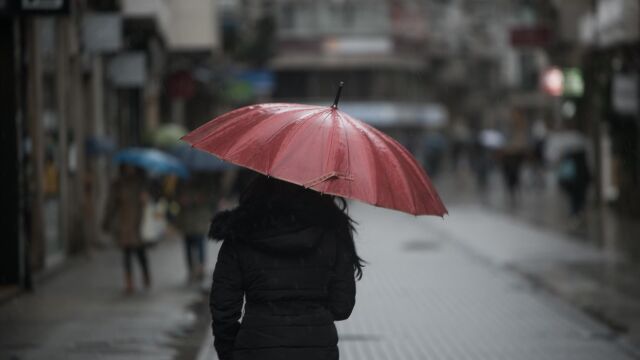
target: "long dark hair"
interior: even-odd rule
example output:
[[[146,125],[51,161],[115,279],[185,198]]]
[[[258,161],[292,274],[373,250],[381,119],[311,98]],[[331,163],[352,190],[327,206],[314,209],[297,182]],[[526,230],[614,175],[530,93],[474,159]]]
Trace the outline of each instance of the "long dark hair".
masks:
[[[209,235],[213,239],[227,239],[242,235],[237,232],[238,228],[245,232],[250,232],[256,229],[271,229],[276,228],[313,225],[336,230],[340,240],[346,242],[356,278],[360,280],[365,262],[357,255],[354,241],[355,223],[348,214],[348,206],[344,198],[323,194],[277,179],[258,174],[249,182],[239,199],[239,205],[236,209],[218,214],[213,220]],[[233,226],[234,232],[227,231],[229,221],[242,223],[242,226]],[[261,215],[256,218],[256,213]]]

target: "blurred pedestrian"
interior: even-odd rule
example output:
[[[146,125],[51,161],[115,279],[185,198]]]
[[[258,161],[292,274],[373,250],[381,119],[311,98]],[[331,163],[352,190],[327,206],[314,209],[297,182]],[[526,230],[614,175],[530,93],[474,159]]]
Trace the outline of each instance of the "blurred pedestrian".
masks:
[[[565,193],[569,201],[570,215],[577,220],[582,214],[586,204],[587,193],[591,180],[591,173],[588,164],[586,151],[583,149],[577,149],[567,153],[562,158],[558,166],[558,179],[560,187]]]
[[[509,198],[509,204],[514,208],[517,204],[520,191],[521,175],[521,169],[524,156],[521,152],[514,150],[507,149],[502,155],[501,162],[502,173],[505,186],[506,186]]]
[[[112,235],[123,253],[123,262],[125,273],[125,293],[132,293],[134,289],[133,274],[133,257],[137,258],[141,269],[145,288],[150,288],[151,282],[146,249],[141,236],[141,225],[144,207],[150,196],[145,189],[144,176],[140,169],[127,165],[120,165],[118,176],[111,185],[103,222],[103,229]]]
[[[424,148],[425,154],[424,167],[426,171],[432,179],[436,178],[440,172],[442,160],[445,154],[447,146],[446,138],[440,132],[429,132],[424,138]]]
[[[470,149],[471,149],[469,156],[472,170],[475,176],[477,189],[481,196],[486,196],[488,188],[488,181],[491,170],[492,162],[492,150],[490,149],[479,141],[474,141]]]
[[[348,318],[355,304],[355,278],[361,277],[363,264],[356,252],[353,237],[353,222],[345,212],[347,204],[344,200],[260,175],[251,182],[240,198],[238,208],[218,214],[211,223],[210,237],[223,240],[214,273],[210,301],[215,348],[221,360],[274,359],[338,359],[337,334],[334,322]],[[245,296],[246,302],[242,323],[239,322]],[[344,206],[338,207],[336,200]]]
[[[531,130],[532,144],[533,148],[532,157],[533,185],[539,188],[545,188],[545,151],[547,132],[546,122],[542,119],[537,119],[534,123]]]
[[[178,195],[179,210],[176,220],[176,225],[182,234],[183,238],[189,281],[202,279],[204,275],[206,256],[206,248],[205,239],[208,229],[210,221],[215,211],[214,205],[216,201],[211,199],[200,183],[193,179],[180,188]]]
[[[505,139],[504,134],[500,130],[493,128],[486,128],[477,132],[477,136],[474,137],[474,141],[470,153],[471,167],[475,174],[477,188],[480,194],[486,199],[489,180],[494,164],[495,154],[503,149],[505,145]]]
[[[469,146],[471,142],[472,136],[471,132],[466,124],[464,119],[460,118],[453,124],[451,136],[452,145],[451,148],[452,154],[451,152],[452,166],[454,171],[457,171],[461,160],[466,154]]]

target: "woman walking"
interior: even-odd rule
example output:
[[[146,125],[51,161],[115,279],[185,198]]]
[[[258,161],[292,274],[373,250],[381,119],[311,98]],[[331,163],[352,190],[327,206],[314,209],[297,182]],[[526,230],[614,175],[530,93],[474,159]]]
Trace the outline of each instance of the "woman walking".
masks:
[[[259,175],[249,185],[240,198],[238,208],[221,213],[213,219],[209,234],[211,238],[223,240],[214,272],[210,301],[215,348],[221,360],[276,359],[339,359],[335,321],[348,319],[355,304],[355,279],[362,276],[363,262],[356,253],[353,237],[353,222],[345,212],[347,203],[343,199],[323,194],[272,178]],[[246,305],[242,316],[243,301],[246,297]],[[339,207],[335,201],[339,201],[345,206]]]
[[[137,258],[141,268],[145,288],[149,288],[151,283],[146,250],[141,238],[140,230],[144,206],[149,196],[144,187],[143,175],[137,168],[127,165],[121,165],[119,176],[111,185],[103,223],[103,229],[112,234],[123,253],[123,261],[125,272],[125,291],[128,295],[134,291],[133,272],[133,257]]]

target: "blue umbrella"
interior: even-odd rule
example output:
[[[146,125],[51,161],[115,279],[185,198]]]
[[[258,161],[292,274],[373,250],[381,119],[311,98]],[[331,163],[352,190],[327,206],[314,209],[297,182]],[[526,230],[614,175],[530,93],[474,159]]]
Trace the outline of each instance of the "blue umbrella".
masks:
[[[191,171],[206,172],[215,172],[227,170],[233,168],[233,164],[224,161],[210,154],[192,147],[188,144],[183,143],[173,147],[170,152],[184,163]]]
[[[164,175],[173,174],[185,178],[189,176],[189,171],[180,160],[159,150],[146,148],[128,148],[118,152],[113,158],[114,162],[121,164],[127,164],[143,168],[153,175]]]

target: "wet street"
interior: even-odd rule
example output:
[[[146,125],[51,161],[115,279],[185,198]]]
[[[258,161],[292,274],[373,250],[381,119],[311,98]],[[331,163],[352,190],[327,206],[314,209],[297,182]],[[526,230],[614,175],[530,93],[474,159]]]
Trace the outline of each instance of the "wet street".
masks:
[[[363,280],[358,284],[357,304],[351,318],[339,324],[341,357],[345,359],[602,359],[637,359],[639,353],[633,345],[633,336],[621,334],[610,324],[586,313],[570,295],[575,295],[581,286],[584,294],[586,278],[580,285],[558,269],[571,264],[599,265],[607,262],[603,252],[557,231],[546,230],[482,206],[460,203],[449,208],[451,214],[443,220],[436,218],[419,218],[352,202],[351,213],[359,223],[358,245],[362,255],[368,263]],[[199,359],[215,358],[210,337]],[[555,292],[555,286],[567,288],[567,294]],[[592,284],[589,291],[603,290]]]
[[[368,263],[363,280],[358,285],[357,305],[352,317],[339,325],[341,354],[346,359],[633,359],[633,347],[611,329],[522,276],[523,271],[540,272],[553,264],[572,262],[602,262],[602,253],[552,232],[543,231],[476,205],[458,205],[450,208],[451,215],[443,220],[436,218],[417,218],[352,202],[352,213],[359,226],[358,244],[362,255]],[[181,243],[171,239],[151,251],[154,289],[127,297],[121,293],[119,254],[112,250],[96,252],[91,259],[79,259],[51,278],[43,280],[35,293],[23,295],[0,306],[0,353],[3,359],[84,359],[88,358],[129,359],[214,359],[208,328],[209,316],[204,301],[205,297],[198,285],[186,286]],[[216,246],[210,245],[211,255],[215,256]]]
[[[445,218],[421,218],[351,202],[351,214],[358,223],[358,244],[361,254],[368,263],[363,280],[358,283],[357,305],[350,319],[339,324],[341,354],[344,359],[621,359],[639,359],[633,307],[621,307],[631,301],[599,286],[592,276],[576,276],[575,268],[609,268],[618,261],[609,253],[551,227],[535,226],[524,217],[506,214],[503,209],[466,202],[459,193]],[[207,279],[203,284],[187,284],[181,242],[171,238],[150,251],[154,285],[150,292],[140,290],[130,297],[122,293],[120,254],[113,249],[96,251],[90,258],[78,258],[54,274],[40,280],[34,294],[24,294],[0,305],[0,354],[2,359],[214,359],[206,298]],[[618,323],[588,311],[599,294],[599,304],[613,304],[630,320],[622,329]],[[209,244],[210,259],[215,259],[217,245]]]
[[[458,193],[445,218],[421,218],[351,202],[351,214],[359,224],[357,245],[363,258],[368,262],[362,281],[358,283],[357,303],[351,319],[338,324],[342,359],[559,359],[637,359],[637,336],[633,297],[618,296],[575,268],[613,268],[618,262],[614,255],[555,228],[533,225],[525,216],[511,215],[491,204],[482,205],[466,200]],[[150,251],[154,286],[149,292],[140,290],[130,297],[122,293],[120,254],[113,249],[96,251],[90,258],[77,258],[56,274],[40,280],[35,293],[22,295],[0,305],[0,359],[215,359],[209,328],[209,317],[206,301],[207,280],[202,284],[187,284],[181,242],[171,238]],[[597,296],[602,309],[616,309],[629,320],[624,326],[589,310]],[[210,258],[215,259],[217,245],[209,243]],[[497,205],[499,192],[493,195]],[[445,197],[453,193],[445,189]]]
[[[351,317],[338,323],[340,359],[369,360],[640,360],[640,51],[640,0],[340,0],[38,1],[0,0],[0,114],[4,116],[0,145],[6,184],[1,185],[3,240],[0,244],[0,360],[167,359],[215,359],[208,296],[221,243],[203,240],[203,233],[222,239],[255,239],[256,263],[242,263],[240,280],[232,251],[221,256],[220,265],[230,261],[212,304],[223,317],[215,335],[247,353],[335,352],[331,319],[344,318],[354,301],[352,284],[329,240],[316,248],[314,225],[323,225],[322,236],[343,239],[345,219],[323,195],[348,197],[357,232],[340,252],[360,274],[359,255],[366,263]],[[237,315],[240,282],[250,302],[242,337],[232,320],[225,325],[226,304]],[[275,313],[297,315],[286,321],[262,314],[267,304]],[[275,240],[294,231],[302,230],[294,242]],[[253,299],[256,306],[256,336],[251,333]],[[209,228],[212,217],[237,205],[239,209],[225,213]],[[329,289],[328,301],[317,299]]]
[[[149,253],[154,286],[148,291],[138,289],[133,295],[128,296],[123,293],[121,254],[114,249],[97,251],[89,258],[77,258],[64,268],[37,283],[35,293],[21,295],[0,305],[0,359],[50,359],[54,360],[71,359],[193,359],[197,353],[208,324],[208,316],[204,309],[202,289],[196,285],[188,286],[186,282],[187,277],[182,254],[182,244],[176,240],[169,240],[152,249]],[[137,276],[137,284],[142,283]]]

